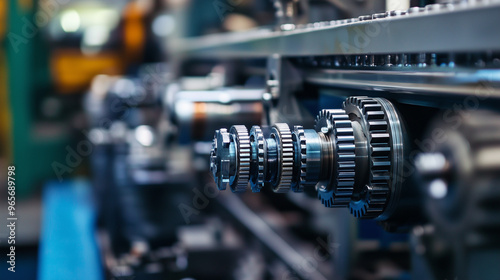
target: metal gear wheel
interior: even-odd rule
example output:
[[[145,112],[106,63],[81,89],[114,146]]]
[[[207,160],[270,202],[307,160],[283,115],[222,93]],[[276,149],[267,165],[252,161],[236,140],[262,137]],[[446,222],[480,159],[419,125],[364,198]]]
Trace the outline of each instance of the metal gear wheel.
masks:
[[[260,192],[264,184],[264,146],[265,142],[264,135],[261,128],[258,126],[253,126],[250,131],[250,142],[252,149],[252,166],[251,171],[252,175],[250,178],[250,183],[252,192]],[[257,176],[254,175],[257,174]]]
[[[318,184],[318,197],[326,207],[347,207],[350,201],[353,193],[355,177],[355,142],[353,130],[349,117],[343,109],[337,110],[322,110],[317,117],[315,130],[323,137],[329,137],[332,144],[329,150],[328,162],[333,163],[333,167],[324,163],[327,169],[323,169],[323,174],[332,174],[329,182],[321,181]]]
[[[231,176],[230,183],[230,187],[233,192],[238,193],[245,192],[247,188],[250,175],[251,150],[250,143],[250,137],[247,128],[243,125],[236,125],[231,127],[230,132],[230,136],[234,138],[231,140],[235,142],[236,166],[236,170],[234,176]]]
[[[382,215],[386,207],[392,189],[399,189],[392,186],[394,178],[393,175],[396,170],[397,173],[399,169],[394,167],[394,156],[402,156],[402,145],[394,144],[394,140],[398,143],[402,137],[394,137],[402,132],[396,130],[391,126],[391,122],[398,122],[396,113],[393,108],[387,108],[391,104],[384,99],[364,97],[350,97],[344,103],[344,108],[353,121],[358,121],[364,132],[367,142],[369,158],[369,176],[367,184],[357,191],[349,205],[351,213],[358,218],[376,218]],[[396,153],[393,148],[397,149]]]
[[[226,131],[228,130],[223,128],[219,130],[216,130],[212,147],[210,158],[211,159],[210,168],[214,178],[216,184],[219,190],[225,190],[229,182],[230,176],[230,167],[231,163],[230,156],[230,147],[231,139],[230,134]]]
[[[353,215],[358,218],[372,218],[383,222],[395,214],[402,191],[400,179],[404,157],[403,140],[403,128],[396,108],[388,101],[382,98],[350,97],[344,103],[342,109],[320,111],[316,119],[315,129],[305,129],[301,126],[295,126],[292,133],[287,123],[276,123],[267,134],[258,126],[252,127],[250,135],[244,126],[233,126],[229,133],[225,130],[217,131],[211,158],[212,171],[219,189],[224,189],[228,182],[233,192],[244,192],[250,180],[253,192],[258,192],[267,184],[277,193],[287,192],[291,189],[295,192],[302,192],[308,186],[315,185],[320,200],[327,207],[348,207]]]
[[[292,139],[294,143],[294,151],[295,155],[294,166],[294,178],[293,182],[291,186],[292,187],[292,191],[297,192],[304,192],[304,183],[306,182],[307,164],[307,150],[305,132],[303,126],[294,126],[294,130],[292,134]]]
[[[278,146],[278,150],[279,166],[278,171],[277,178],[272,184],[272,188],[274,192],[279,193],[284,193],[290,190],[293,178],[294,151],[291,131],[286,123],[276,123],[272,128],[271,137],[274,137]]]

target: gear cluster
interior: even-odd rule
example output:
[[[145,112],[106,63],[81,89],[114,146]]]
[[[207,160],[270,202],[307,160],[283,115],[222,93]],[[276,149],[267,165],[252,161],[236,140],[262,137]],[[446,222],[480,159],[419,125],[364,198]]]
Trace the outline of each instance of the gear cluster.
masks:
[[[348,207],[354,216],[360,218],[383,218],[385,212],[392,210],[390,200],[398,198],[400,183],[396,180],[401,169],[403,150],[401,125],[397,112],[389,101],[381,98],[351,97],[344,102],[342,109],[323,110],[319,112],[314,129],[306,129],[298,125],[291,128],[288,124],[278,123],[269,128],[254,126],[249,132],[245,126],[233,126],[229,131],[222,129],[216,131],[211,156],[211,167],[218,189],[225,190],[228,184],[233,192],[245,192],[249,182],[253,192],[260,192],[264,186],[270,187],[274,192],[281,193],[290,191],[301,192],[308,188],[315,187],[319,198],[325,207]]]

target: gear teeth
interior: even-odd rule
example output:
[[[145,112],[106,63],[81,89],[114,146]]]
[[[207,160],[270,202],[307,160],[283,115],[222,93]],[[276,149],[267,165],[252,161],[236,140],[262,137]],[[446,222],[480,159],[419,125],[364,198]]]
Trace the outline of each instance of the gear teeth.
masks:
[[[294,126],[293,137],[295,148],[296,161],[295,163],[296,167],[294,173],[294,180],[292,184],[292,191],[297,192],[304,192],[304,186],[306,182],[307,166],[307,150],[306,139],[304,130],[302,126]]]
[[[386,120],[372,120],[368,122],[370,132],[371,131],[386,131],[388,124]]]
[[[229,148],[231,144],[230,135],[225,128],[220,128],[222,129],[216,131],[214,136],[214,140],[212,144],[211,157],[211,170],[216,184],[219,190],[225,190],[230,180],[230,164],[228,159],[229,153],[228,155]]]
[[[350,113],[354,113],[357,109],[368,133],[367,137],[370,144],[370,172],[369,185],[365,187],[363,198],[359,201],[354,201],[350,203],[351,213],[358,218],[375,218],[382,214],[388,199],[390,191],[391,179],[390,173],[393,165],[391,157],[391,140],[389,122],[381,104],[375,99],[367,97],[350,97],[344,103],[344,108]]]
[[[321,110],[316,119],[316,131],[320,132],[326,126],[329,130],[329,134],[335,145],[335,173],[335,180],[331,189],[318,189],[318,197],[325,207],[347,207],[350,203],[354,188],[355,174],[355,141],[352,123],[344,109],[337,109],[335,110]]]
[[[289,191],[291,187],[293,179],[294,151],[292,135],[291,131],[286,123],[276,123],[273,127],[274,133],[279,134],[275,136],[279,145],[279,149],[278,147],[280,161],[279,176],[278,180],[273,184],[273,191],[279,193],[284,193]]]
[[[402,150],[393,145],[393,141],[399,141],[399,135],[394,133],[391,121],[396,118],[384,100],[379,98],[359,97],[350,97],[344,102],[343,109],[323,110],[317,114],[315,129],[318,135],[311,135],[311,139],[306,138],[311,132],[300,126],[295,126],[292,133],[287,123],[278,123],[273,126],[271,136],[275,141],[265,139],[262,130],[259,126],[253,126],[250,134],[245,126],[232,126],[229,133],[225,130],[218,131],[217,138],[213,145],[211,156],[212,172],[220,189],[225,189],[228,184],[233,192],[245,192],[250,180],[253,192],[260,192],[266,180],[270,181],[273,191],[279,193],[287,192],[291,189],[295,192],[302,192],[305,186],[318,181],[318,197],[326,207],[349,207],[352,214],[359,218],[382,218],[394,183],[392,172],[398,172],[400,165],[396,165],[393,158],[402,155]],[[366,186],[356,182],[356,146],[352,121],[355,114],[367,138],[369,159],[369,178]],[[308,160],[308,144],[315,149],[320,146],[321,156],[328,159],[325,163]],[[274,170],[274,164],[267,166],[265,154],[267,149],[272,152],[272,159],[277,158],[278,166]],[[319,173],[330,172],[328,181],[321,181]],[[311,164],[314,169],[308,176],[307,165]],[[273,168],[266,174],[267,167]],[[309,154],[310,159],[317,154]]]
[[[251,185],[252,192],[260,192],[260,191],[264,185],[264,136],[262,130],[259,126],[252,126],[250,133],[251,140],[256,144],[257,158],[257,175],[255,178],[255,173],[251,175],[250,181]]]
[[[250,141],[250,137],[247,128],[243,125],[236,125],[231,127],[230,133],[234,135],[237,149],[237,169],[236,174],[234,178],[230,184],[231,190],[236,193],[245,192],[247,188],[250,177],[251,150]]]

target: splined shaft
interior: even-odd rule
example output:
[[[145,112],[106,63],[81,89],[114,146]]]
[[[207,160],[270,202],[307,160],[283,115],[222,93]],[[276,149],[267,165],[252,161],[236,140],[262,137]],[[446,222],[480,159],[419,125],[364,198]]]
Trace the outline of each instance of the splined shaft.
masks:
[[[245,126],[233,126],[229,131],[222,129],[216,131],[211,156],[211,167],[218,189],[225,190],[228,184],[233,192],[245,192],[249,182],[253,192],[259,192],[266,185],[277,193],[284,193],[289,191],[300,192],[309,187],[315,187],[319,198],[326,207],[349,207],[353,215],[360,218],[378,218],[386,210],[390,196],[397,196],[400,183],[395,180],[394,172],[400,172],[401,159],[403,154],[402,131],[397,112],[389,101],[380,98],[352,97],[344,101],[343,109],[323,110],[318,113],[315,129],[305,129],[301,126],[294,126],[292,130],[286,123],[277,123],[270,128],[253,126],[249,133]]]

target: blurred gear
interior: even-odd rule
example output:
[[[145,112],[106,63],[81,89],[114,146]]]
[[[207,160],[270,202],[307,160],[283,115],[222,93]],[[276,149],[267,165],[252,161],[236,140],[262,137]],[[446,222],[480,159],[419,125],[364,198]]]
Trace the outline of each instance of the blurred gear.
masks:
[[[500,226],[500,220],[497,212],[499,208],[495,201],[500,200],[500,192],[497,186],[500,179],[498,172],[500,165],[500,158],[497,153],[500,146],[500,115],[487,111],[480,111],[469,114],[453,116],[458,120],[459,128],[455,127],[441,121],[435,123],[430,131],[439,129],[444,131],[446,140],[435,144],[432,150],[420,155],[416,161],[416,166],[425,184],[427,210],[431,219],[435,224],[438,230],[450,238],[463,235],[467,246],[475,247],[494,244],[500,245],[497,231]]]
[[[475,111],[471,112],[457,112],[450,116],[454,121],[453,125],[443,120],[436,121],[429,131],[429,136],[436,131],[441,131],[445,137],[440,141],[435,141],[428,151],[418,156],[415,163],[424,187],[426,208],[429,217],[436,229],[432,241],[439,240],[446,249],[447,259],[453,260],[450,264],[452,275],[458,278],[469,278],[472,271],[480,271],[483,267],[480,263],[488,262],[498,263],[498,255],[487,256],[487,253],[499,247],[498,231],[500,227],[499,208],[500,192],[498,186],[500,182],[500,159],[498,152],[500,145],[500,115],[489,111]],[[432,260],[444,253],[430,251],[427,257]],[[436,277],[440,276],[442,272],[441,267],[433,267]],[[479,260],[471,263],[470,259]]]

